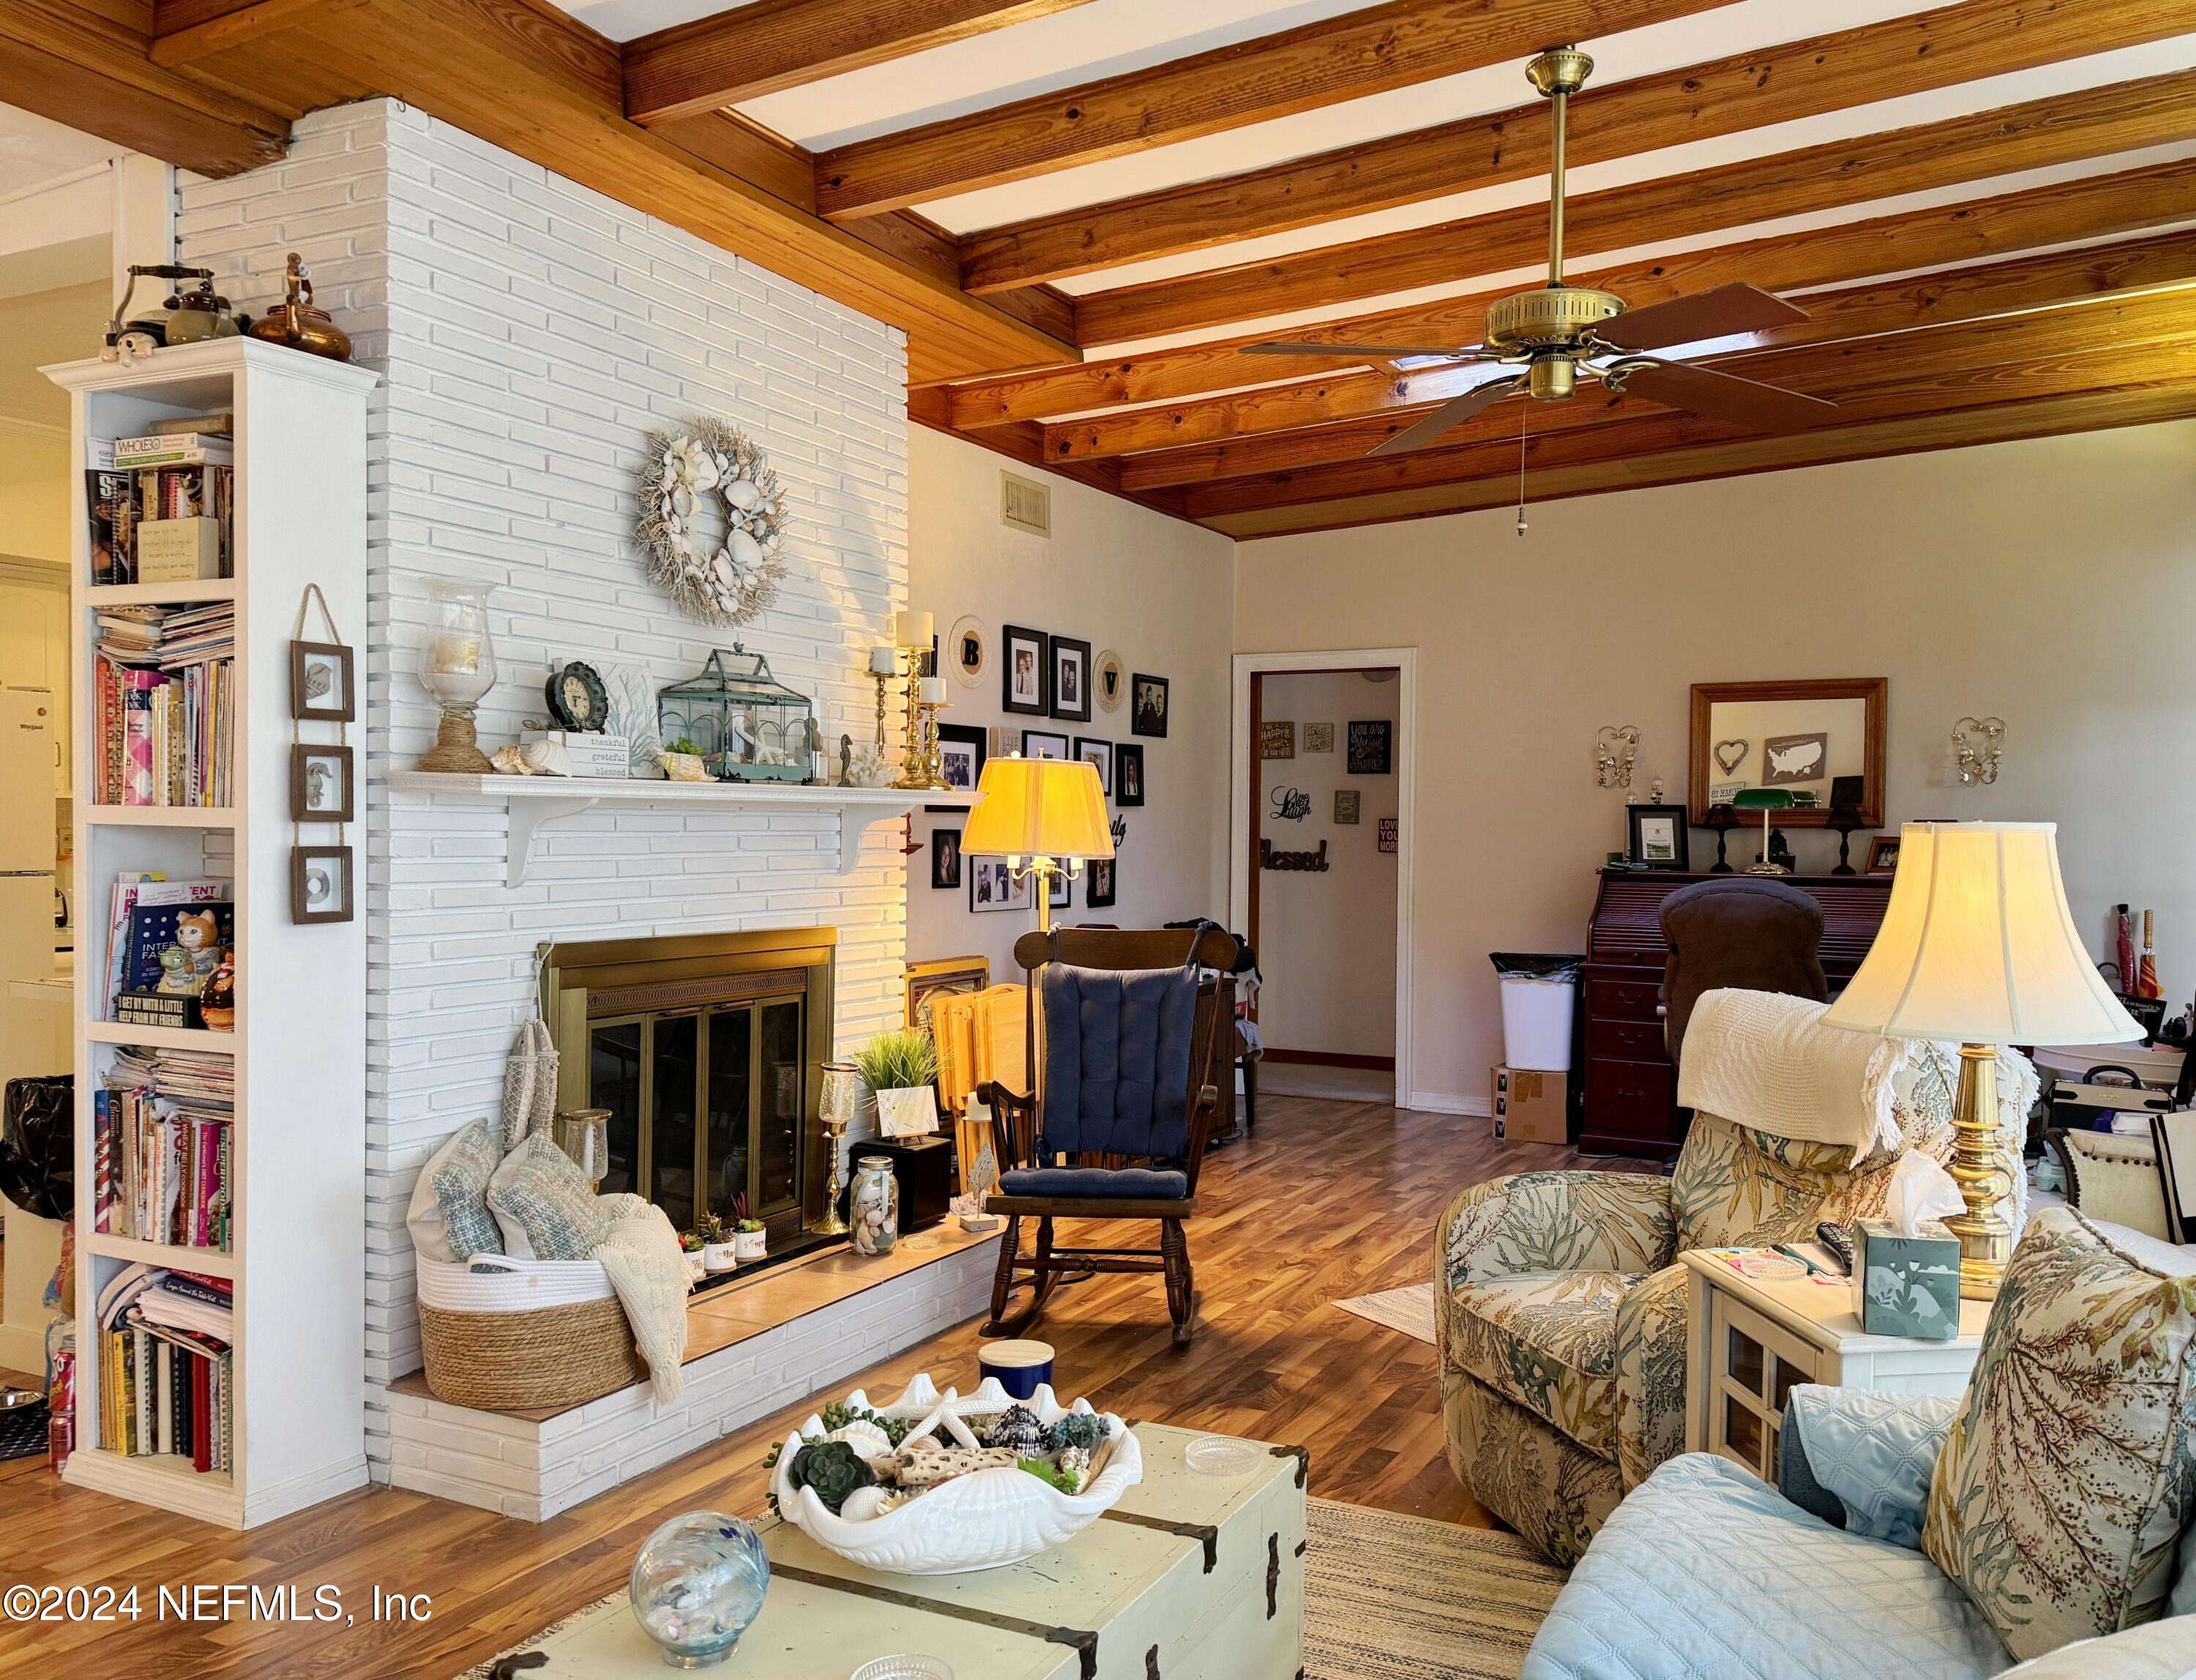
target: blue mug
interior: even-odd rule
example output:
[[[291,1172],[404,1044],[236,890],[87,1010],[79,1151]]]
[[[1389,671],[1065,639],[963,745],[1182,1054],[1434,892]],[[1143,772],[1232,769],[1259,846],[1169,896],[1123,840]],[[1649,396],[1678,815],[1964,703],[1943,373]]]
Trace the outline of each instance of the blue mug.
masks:
[[[988,1343],[980,1350],[980,1370],[985,1378],[996,1378],[1010,1397],[1024,1402],[1031,1399],[1039,1387],[1053,1382],[1055,1350],[1050,1343],[1032,1340],[1012,1340]]]

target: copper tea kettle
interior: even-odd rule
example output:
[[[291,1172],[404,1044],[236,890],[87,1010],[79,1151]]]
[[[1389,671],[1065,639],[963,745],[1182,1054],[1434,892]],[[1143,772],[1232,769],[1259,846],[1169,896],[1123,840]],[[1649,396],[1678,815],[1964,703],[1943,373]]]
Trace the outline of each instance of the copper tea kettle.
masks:
[[[349,361],[352,348],[350,336],[334,324],[331,315],[314,304],[312,283],[303,270],[298,252],[286,255],[286,301],[268,309],[248,330],[251,337],[339,361]]]

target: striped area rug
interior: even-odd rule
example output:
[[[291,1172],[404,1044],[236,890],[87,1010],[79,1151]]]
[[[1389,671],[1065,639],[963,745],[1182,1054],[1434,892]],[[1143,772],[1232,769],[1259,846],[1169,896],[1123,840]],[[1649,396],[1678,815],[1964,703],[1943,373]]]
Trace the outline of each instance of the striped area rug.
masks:
[[[1436,1343],[1434,1287],[1430,1282],[1332,1302],[1337,1308],[1430,1344]]]
[[[1434,1521],[1315,1498],[1310,1501],[1306,1568],[1306,1680],[1516,1680],[1528,1648],[1565,1579],[1565,1572],[1543,1560],[1514,1534]]]

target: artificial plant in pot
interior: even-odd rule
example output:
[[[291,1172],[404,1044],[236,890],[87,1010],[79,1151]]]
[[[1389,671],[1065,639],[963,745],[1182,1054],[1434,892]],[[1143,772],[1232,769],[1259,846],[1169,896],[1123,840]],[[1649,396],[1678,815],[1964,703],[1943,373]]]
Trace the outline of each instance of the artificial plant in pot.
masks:
[[[863,1078],[876,1099],[880,1133],[887,1137],[927,1134],[936,1130],[937,1113],[934,1087],[939,1071],[936,1048],[928,1033],[906,1028],[880,1033],[854,1058]]]
[[[705,1273],[719,1274],[735,1271],[739,1257],[734,1238],[727,1234],[721,1219],[715,1213],[705,1213],[697,1224],[696,1233],[702,1242],[701,1252]]]
[[[679,1234],[679,1241],[691,1277],[697,1283],[706,1275],[706,1265],[703,1256],[704,1241],[699,1232],[689,1231]]]
[[[731,1239],[739,1262],[754,1263],[767,1257],[767,1233],[763,1221],[748,1216],[747,1198],[743,1192],[735,1196],[732,1206],[735,1221]]]

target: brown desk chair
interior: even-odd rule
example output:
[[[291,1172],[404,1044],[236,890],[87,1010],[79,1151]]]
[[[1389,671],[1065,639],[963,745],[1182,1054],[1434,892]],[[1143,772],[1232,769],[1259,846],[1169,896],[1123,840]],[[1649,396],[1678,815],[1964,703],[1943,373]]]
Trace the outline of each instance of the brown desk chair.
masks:
[[[1018,1335],[1037,1321],[1063,1273],[1163,1273],[1176,1343],[1189,1342],[1198,1302],[1183,1223],[1194,1215],[1197,1181],[1218,1094],[1208,1074],[1224,986],[1198,981],[1199,968],[1228,970],[1238,941],[1220,931],[1064,929],[1022,936],[1014,950],[1031,981],[1032,1031],[1041,1016],[1043,1056],[1035,1094],[1013,1093],[994,1081],[983,1090],[995,1116],[1002,1178],[986,1208],[1007,1218],[985,1336]],[[1055,1249],[1055,1218],[1157,1221],[1158,1248]],[[1026,1282],[1033,1289],[1028,1306],[1011,1321],[1005,1315],[1011,1292]],[[1020,1254],[1023,1220],[1037,1221],[1034,1256]]]
[[[1668,953],[1661,990],[1667,1049],[1673,1062],[1679,1061],[1685,1029],[1698,997],[1708,990],[1730,988],[1790,995],[1818,1002],[1828,1001],[1828,982],[1819,956],[1824,920],[1819,904],[1805,891],[1771,879],[1753,877],[1697,882],[1671,893],[1660,906],[1659,920]]]

